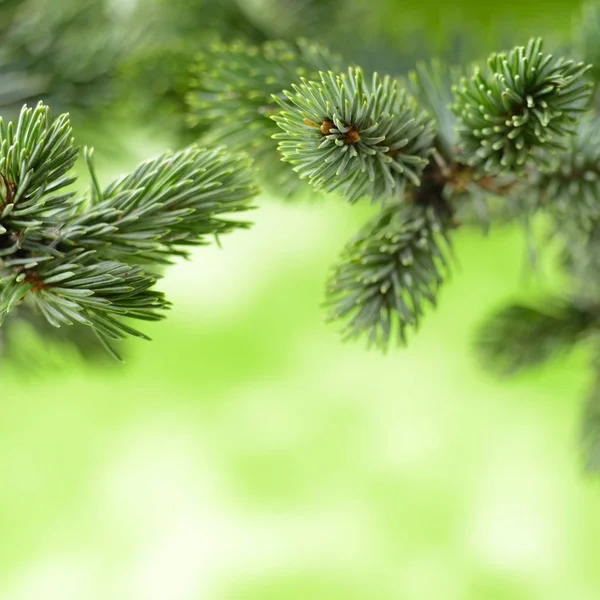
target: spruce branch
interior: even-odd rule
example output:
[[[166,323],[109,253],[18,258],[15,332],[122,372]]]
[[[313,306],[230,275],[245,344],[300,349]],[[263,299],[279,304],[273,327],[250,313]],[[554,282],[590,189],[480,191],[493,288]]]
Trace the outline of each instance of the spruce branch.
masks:
[[[365,196],[374,199],[400,199],[409,184],[415,186],[420,185],[420,176],[433,151],[434,124],[431,118],[419,109],[414,100],[398,87],[398,82],[389,77],[381,77],[376,73],[368,85],[364,80],[362,69],[350,68],[347,73],[337,74],[333,72],[321,73],[319,81],[304,81],[299,85],[293,85],[293,92],[285,91],[286,97],[294,106],[293,110],[285,110],[286,102],[281,102],[283,113],[272,117],[283,131],[272,137],[279,141],[279,149],[284,160],[291,163],[301,178],[306,178],[317,189],[329,192],[338,190],[352,203]]]
[[[421,61],[417,64],[414,70],[409,72],[408,79],[408,88],[419,103],[436,119],[436,130],[435,147],[443,155],[446,160],[453,160],[458,141],[456,117],[451,108],[454,98],[452,92],[454,82],[458,77],[458,71],[451,69],[441,61],[435,59],[428,62]]]
[[[539,202],[558,218],[579,225],[582,230],[589,230],[600,218],[600,118],[586,114],[579,122],[576,134],[569,139],[566,153],[550,159],[551,169],[540,173],[534,184],[539,194]]]
[[[523,221],[530,238],[534,216],[550,216],[549,224],[564,247],[561,265],[569,278],[569,296],[548,298],[537,305],[511,305],[484,323],[477,336],[477,349],[490,370],[507,375],[539,365],[599,335],[600,323],[600,124],[590,101],[594,86],[587,76],[599,81],[597,61],[600,13],[598,5],[586,7],[575,44],[584,63],[545,53],[541,38],[490,57],[486,66],[463,78],[440,61],[419,64],[406,80],[378,74],[366,79],[360,67],[312,66],[313,73],[286,70],[283,59],[264,50],[223,49],[217,62],[211,57],[202,59],[195,101],[196,116],[229,143],[263,158],[256,162],[266,180],[283,168],[273,149],[275,139],[281,159],[318,191],[340,193],[352,203],[364,198],[381,201],[376,216],[347,244],[327,283],[326,302],[331,320],[342,322],[345,338],[366,338],[369,344],[385,351],[395,339],[404,344],[411,329],[417,329],[428,307],[436,304],[441,287],[450,271],[450,239],[459,225],[479,223],[486,232],[492,222]],[[588,464],[600,470],[600,385],[596,384],[584,417],[582,443]]]
[[[346,338],[356,338],[364,334],[368,339],[368,344],[386,350],[393,339],[405,345],[407,329],[418,327],[426,305],[436,305],[436,293],[450,270],[448,252],[450,243],[447,233],[447,226],[432,209],[416,205],[396,203],[388,206],[363,228],[344,250],[339,263],[334,269],[327,287],[327,305],[331,307],[330,320],[346,320],[344,332]]]
[[[435,304],[439,286],[449,269],[446,253],[449,231],[465,219],[480,221],[486,231],[492,218],[530,220],[536,208],[557,210],[570,206],[569,220],[586,205],[595,205],[598,142],[593,123],[582,120],[592,88],[584,76],[590,67],[544,53],[539,38],[524,46],[490,57],[487,68],[453,86],[457,75],[440,62],[419,64],[406,83],[376,73],[367,81],[359,66],[340,73],[328,68],[312,78],[286,74],[279,61],[255,50],[241,59],[225,47],[213,74],[207,58],[201,70],[219,82],[221,107],[206,105],[206,118],[224,136],[251,147],[255,143],[267,151],[273,137],[283,159],[318,191],[342,193],[351,203],[365,197],[383,201],[379,213],[346,248],[327,286],[331,318],[345,320],[348,338],[366,334],[371,344],[386,349],[392,336],[405,341],[407,329],[418,325],[426,304]],[[556,308],[551,313],[536,312],[510,313],[489,329],[491,338],[515,322],[516,333],[526,338],[532,327],[554,324],[564,336],[574,331],[573,314]],[[249,66],[240,69],[239,64],[258,62],[257,79],[248,78]],[[262,110],[279,127],[277,134],[259,114]],[[267,73],[271,73],[270,99],[265,96]],[[233,58],[233,75],[224,65]],[[249,95],[257,101],[250,111]],[[286,75],[290,84],[281,87]],[[491,208],[490,198],[500,205]]]
[[[559,58],[555,59],[542,51],[542,39],[534,39],[525,47],[518,47],[509,52],[491,55],[485,71],[477,70],[471,78],[463,78],[455,88],[456,102],[453,108],[458,117],[462,151],[468,164],[482,168],[487,172],[521,171],[528,160],[534,159],[539,165],[544,157],[538,150],[560,151],[565,149],[565,138],[573,133],[578,119],[587,106],[591,93],[591,85],[583,76],[591,66]]]
[[[0,327],[10,312],[24,308],[42,317],[53,327],[74,325],[90,327],[109,350],[116,355],[109,342],[129,336],[147,337],[127,323],[128,319],[152,321],[162,319],[169,304],[162,293],[153,289],[159,277],[144,269],[186,254],[186,247],[208,243],[206,238],[247,227],[249,223],[229,218],[248,209],[255,192],[247,158],[229,155],[221,149],[201,149],[194,146],[178,152],[169,152],[141,164],[129,175],[120,178],[102,190],[93,168],[90,150],[85,153],[92,178],[92,189],[89,194],[79,195],[63,189],[76,180],[68,175],[78,155],[67,114],[52,119],[47,106],[40,103],[34,110],[24,107],[17,124],[0,122],[0,314]]]
[[[159,311],[169,307],[163,294],[152,289],[158,278],[143,272],[141,268],[111,261],[98,261],[93,252],[76,250],[55,259],[10,272],[0,280],[2,291],[0,298],[0,326],[8,313],[27,296],[31,307],[39,312],[54,328],[76,323],[91,327],[110,350],[108,339],[119,340],[129,335],[148,339],[145,335],[123,322],[120,318],[127,318],[153,321],[165,318]]]
[[[241,42],[213,44],[206,52],[199,54],[193,68],[192,90],[188,98],[191,111],[189,118],[191,124],[209,127],[209,140],[230,145],[237,150],[260,149],[270,142],[271,137],[278,129],[269,117],[280,110],[272,95],[284,98],[282,90],[291,83],[300,82],[302,77],[317,77],[320,71],[336,67],[341,60],[323,48],[300,38],[295,44],[279,40],[266,42],[260,46],[251,46]]]
[[[507,307],[488,319],[479,330],[476,341],[477,350],[487,368],[502,375],[510,375],[539,365],[562,353],[566,353],[581,341],[600,330],[600,306],[587,300],[575,298],[548,298],[540,306],[531,306],[516,304]]]
[[[104,190],[95,189],[90,206],[60,229],[57,238],[61,243],[88,248],[104,248],[105,254],[116,259],[152,264],[169,262],[173,256],[187,256],[186,247],[207,244],[207,236],[218,236],[240,228],[247,228],[251,223],[230,219],[234,214],[248,210],[256,190],[251,181],[249,159],[240,155],[231,155],[220,149],[209,150],[192,146],[178,152],[169,152],[142,163],[129,175],[117,179]],[[92,172],[91,156],[88,152],[88,163]]]
[[[279,130],[270,117],[282,110],[273,97],[286,101],[282,90],[292,83],[301,81],[302,77],[316,78],[321,70],[339,68],[342,59],[323,48],[304,39],[300,39],[293,43],[279,40],[266,42],[260,46],[252,46],[239,42],[229,44],[219,43],[212,45],[209,50],[199,55],[193,69],[192,90],[187,97],[190,110],[189,121],[192,126],[205,130],[201,140],[208,144],[222,144],[235,151],[243,151],[249,153],[266,173],[264,180],[270,181],[275,178],[275,189],[280,193],[292,194],[298,187],[298,180],[287,166],[280,163],[272,137]]]
[[[67,176],[78,156],[78,148],[74,145],[74,141],[68,115],[62,115],[53,121],[48,107],[40,103],[35,109],[26,108],[22,111],[16,127],[11,123],[6,123],[0,116],[0,180],[2,184],[2,200],[0,204],[0,221],[3,227],[26,229],[35,227],[47,220],[61,215],[73,194],[64,194],[56,195],[56,192],[73,183],[74,179]]]

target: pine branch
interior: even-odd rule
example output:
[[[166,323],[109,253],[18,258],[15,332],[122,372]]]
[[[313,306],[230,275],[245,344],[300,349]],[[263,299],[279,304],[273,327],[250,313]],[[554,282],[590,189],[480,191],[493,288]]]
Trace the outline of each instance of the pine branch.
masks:
[[[403,341],[407,328],[418,325],[424,300],[434,304],[443,260],[435,227],[443,231],[466,219],[479,221],[486,231],[492,217],[513,218],[530,217],[545,191],[544,207],[564,201],[565,186],[554,183],[567,176],[577,181],[566,187],[575,194],[585,188],[595,161],[596,139],[584,132],[572,142],[570,137],[589,100],[590,86],[583,76],[589,67],[543,53],[541,40],[532,40],[527,46],[490,57],[487,73],[478,72],[453,89],[451,72],[440,63],[422,64],[411,74],[409,86],[415,97],[409,95],[398,80],[375,73],[371,81],[365,81],[361,68],[351,68],[341,74],[327,69],[311,80],[285,67],[297,60],[298,53],[288,52],[288,63],[269,45],[246,52],[240,47],[221,47],[218,61],[213,66],[214,56],[202,58],[196,109],[203,108],[205,117],[220,139],[261,152],[274,167],[271,137],[277,140],[281,157],[318,191],[342,193],[351,203],[366,197],[383,201],[383,211],[348,247],[328,286],[333,318],[350,319],[346,332],[351,338],[367,332],[373,344],[386,348],[394,326]],[[586,172],[580,172],[580,152],[572,153],[570,175],[561,156],[569,142],[572,150],[584,146]],[[418,266],[427,265],[422,271],[402,262],[401,253],[419,257]],[[490,209],[490,197],[504,198],[504,205]],[[381,273],[398,276],[393,282],[379,279]],[[274,134],[268,115],[281,131]],[[377,265],[375,281],[369,260]],[[263,177],[269,177],[270,170],[263,167]],[[396,213],[395,225],[386,222]]]
[[[510,52],[492,55],[488,61],[488,69],[482,72],[478,70],[470,79],[463,78],[455,90],[457,98],[454,110],[459,118],[462,148],[468,164],[479,167],[490,173],[522,170],[528,160],[533,159],[540,163],[544,157],[537,150],[565,150],[565,138],[573,133],[578,119],[587,106],[591,93],[591,85],[583,76],[591,67],[542,53],[542,39],[530,40],[528,47],[517,47]]]
[[[263,180],[270,181],[275,179],[274,189],[279,193],[291,194],[298,189],[298,181],[289,168],[280,163],[272,137],[279,130],[270,117],[282,110],[273,97],[285,102],[282,90],[294,82],[300,82],[302,77],[316,78],[320,70],[336,68],[341,64],[341,59],[322,48],[301,38],[294,43],[279,41],[269,41],[260,46],[249,46],[243,43],[215,44],[206,52],[200,55],[194,67],[193,89],[188,98],[190,109],[190,122],[193,126],[206,129],[203,139],[208,144],[223,144],[235,151],[244,151],[251,154],[265,174]]]
[[[35,109],[26,108],[22,111],[16,129],[11,122],[7,124],[0,116],[0,178],[3,188],[3,200],[0,204],[0,220],[4,228],[23,229],[36,228],[51,219],[63,218],[64,212],[68,207],[72,194],[54,195],[60,190],[73,183],[74,179],[66,176],[73,166],[78,156],[78,148],[74,145],[74,141],[68,115],[62,115],[53,121],[47,107],[39,103]]]
[[[44,316],[48,323],[56,327],[77,323],[91,327],[110,351],[109,339],[118,340],[131,336],[148,339],[145,335],[123,322],[120,317],[150,321],[160,320],[165,317],[159,311],[169,307],[162,293],[151,290],[157,280],[156,276],[145,274],[141,268],[115,262],[98,260],[91,251],[85,252],[76,250],[60,258],[29,265],[25,268],[13,270],[0,279],[1,294],[0,299],[0,326],[8,313],[27,296],[31,307]]]
[[[435,147],[439,150],[446,160],[453,160],[458,143],[457,126],[457,119],[451,109],[453,101],[452,89],[455,81],[458,77],[458,71],[449,69],[447,65],[438,60],[433,60],[429,63],[423,62],[418,63],[415,69],[409,73],[409,88],[413,95],[422,107],[426,108],[429,113],[435,117],[436,127]]]
[[[600,330],[600,305],[577,299],[549,298],[540,306],[511,305],[500,311],[485,322],[479,330],[476,342],[477,350],[487,368],[502,375],[510,375],[539,365],[560,354],[568,352],[581,341]]]
[[[418,206],[403,204],[393,204],[386,208],[361,230],[345,249],[338,264],[334,269],[327,287],[327,304],[331,307],[330,320],[346,320],[344,332],[346,338],[356,338],[364,334],[368,339],[368,344],[386,350],[393,338],[405,345],[407,329],[418,327],[426,305],[436,305],[436,295],[449,270],[448,250],[450,244],[445,225],[433,210]]]
[[[148,266],[169,262],[172,257],[186,255],[185,247],[207,243],[206,238],[249,226],[247,222],[228,219],[231,215],[249,209],[254,192],[247,159],[229,155],[220,149],[208,150],[193,147],[144,162],[129,175],[121,178],[102,190],[91,164],[91,150],[86,155],[91,171],[93,187],[91,194],[80,196],[63,190],[76,180],[68,175],[78,155],[67,114],[52,120],[48,107],[40,103],[34,110],[24,107],[17,125],[0,121],[0,252],[0,326],[13,310],[26,306],[41,316],[54,328],[75,324],[90,327],[110,351],[115,354],[108,342],[129,336],[147,337],[122,319],[161,320],[169,304],[162,294],[154,289],[158,277],[137,264]]]
[[[294,92],[284,92],[295,108],[272,117],[284,132],[272,136],[279,141],[279,149],[284,160],[291,163],[302,178],[306,178],[317,189],[329,192],[339,190],[352,203],[365,196],[373,199],[392,198],[400,199],[408,184],[419,186],[420,176],[433,150],[434,125],[432,121],[399,86],[395,80],[375,74],[370,85],[364,82],[362,70],[352,68],[340,75],[330,72],[321,74],[320,81],[304,81],[299,85],[292,85]]]
[[[169,152],[141,164],[129,175],[116,180],[104,190],[96,189],[89,207],[59,230],[55,239],[60,243],[88,248],[103,248],[106,255],[122,260],[153,264],[168,263],[173,256],[187,256],[186,247],[207,244],[207,236],[217,236],[251,225],[245,221],[230,220],[231,215],[250,209],[250,199],[257,193],[250,179],[249,162],[245,157],[229,155],[220,149],[208,150],[193,146],[175,153]],[[92,172],[91,155],[87,154]]]
[[[331,321],[342,321],[345,338],[366,338],[369,344],[385,351],[394,340],[404,344],[411,329],[417,329],[429,305],[436,305],[440,289],[449,272],[449,233],[464,223],[480,223],[486,232],[492,222],[523,221],[531,233],[533,216],[546,215],[564,246],[561,265],[569,277],[571,294],[569,298],[548,298],[540,306],[512,305],[492,317],[479,331],[476,344],[486,366],[500,374],[512,374],[543,363],[595,337],[600,330],[600,126],[590,102],[595,82],[600,80],[597,63],[600,14],[599,5],[586,7],[576,43],[583,63],[545,53],[540,38],[489,58],[487,66],[456,82],[454,72],[441,62],[420,63],[407,80],[376,74],[366,80],[360,66],[343,71],[338,67],[303,64],[308,73],[296,69],[299,50],[275,52],[276,46],[251,49],[224,47],[200,61],[198,90],[192,100],[197,120],[210,127],[214,136],[261,158],[256,162],[265,179],[283,171],[272,140],[277,140],[280,158],[319,192],[338,192],[352,203],[364,198],[380,201],[379,212],[347,245],[328,282],[326,303]],[[595,386],[584,418],[583,444],[589,466],[597,470],[600,463],[600,385]]]
[[[600,218],[600,119],[591,115],[586,115],[580,120],[576,134],[569,139],[566,152],[549,160],[552,166],[551,170],[541,173],[534,183],[539,195],[539,202],[564,223],[565,219],[576,224],[583,230],[589,230]]]

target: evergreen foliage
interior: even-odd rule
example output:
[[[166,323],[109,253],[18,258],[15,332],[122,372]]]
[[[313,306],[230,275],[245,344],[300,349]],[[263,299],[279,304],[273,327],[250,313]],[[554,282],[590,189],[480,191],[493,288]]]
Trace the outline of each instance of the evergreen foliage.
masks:
[[[435,305],[452,263],[452,240],[462,224],[479,224],[486,232],[493,223],[523,222],[530,237],[532,224],[541,216],[561,248],[562,264],[571,286],[569,295],[549,297],[538,306],[515,305],[505,308],[481,326],[476,346],[485,364],[496,373],[512,374],[540,364],[596,336],[600,327],[600,143],[593,99],[598,73],[600,29],[597,4],[586,7],[576,32],[571,59],[545,51],[541,38],[490,56],[485,64],[460,72],[439,61],[422,62],[406,77],[364,73],[360,67],[342,68],[328,64],[326,52],[319,51],[326,64],[313,65],[313,73],[290,73],[281,57],[270,51],[252,49],[246,56],[240,47],[220,46],[202,57],[195,74],[201,91],[191,102],[194,118],[203,117],[210,128],[235,147],[265,157],[257,163],[262,180],[273,180],[277,174],[290,180],[288,165],[317,192],[336,192],[352,204],[364,198],[377,201],[375,215],[346,246],[326,285],[326,303],[331,321],[342,321],[344,338],[366,338],[367,344],[386,351],[391,343],[406,344],[409,330],[418,328],[429,306]],[[587,464],[599,469],[600,443],[597,385],[585,415],[583,447]],[[276,143],[280,157],[273,156]],[[266,120],[269,116],[280,131]]]
[[[300,82],[303,77],[316,78],[319,71],[340,64],[340,59],[319,46],[300,38],[297,42],[269,41],[259,46],[252,46],[239,42],[229,44],[216,43],[207,51],[198,56],[194,65],[192,89],[188,95],[191,125],[203,129],[203,142],[207,144],[224,144],[233,150],[248,152],[268,175],[265,180],[274,182],[273,188],[280,193],[291,194],[298,188],[297,179],[290,169],[277,168],[279,159],[271,137],[279,130],[271,117],[279,112],[279,102],[287,103],[282,89],[291,83]]]
[[[452,72],[438,61],[419,65],[407,80],[377,74],[367,78],[359,66],[336,72],[329,67],[310,78],[295,71],[285,86],[286,62],[268,45],[246,51],[240,46],[220,46],[202,57],[198,67],[202,92],[191,99],[194,116],[203,115],[221,139],[238,148],[262,148],[270,163],[262,178],[270,178],[273,171],[285,172],[286,162],[318,192],[340,192],[351,204],[362,198],[379,200],[381,213],[348,245],[327,289],[333,317],[350,318],[350,338],[365,332],[370,343],[386,349],[391,338],[405,341],[407,328],[419,325],[425,303],[434,304],[447,264],[445,246],[462,219],[478,220],[486,231],[494,215],[489,211],[489,197],[503,197],[505,215],[530,217],[535,210],[550,207],[556,211],[584,188],[589,203],[596,205],[594,154],[598,149],[589,117],[582,118],[589,105],[593,84],[585,77],[590,66],[544,53],[541,39],[534,39],[524,46],[490,56],[485,70],[476,67],[473,75],[456,80]],[[272,159],[273,138],[277,142],[281,160]],[[281,130],[275,134],[265,117],[270,117]],[[326,52],[318,51],[323,63],[327,60]],[[300,53],[289,52],[290,61]],[[593,206],[585,213],[593,217]]]
[[[247,209],[254,192],[247,159],[230,155],[219,149],[208,150],[192,147],[144,162],[132,172],[102,189],[94,172],[90,151],[85,151],[93,183],[91,192],[82,196],[68,190],[74,180],[70,173],[78,155],[67,113],[52,119],[47,106],[41,103],[34,109],[24,107],[17,124],[0,121],[0,323],[12,312],[24,306],[42,316],[54,328],[76,324],[89,327],[114,354],[109,342],[129,336],[146,337],[127,323],[129,319],[152,321],[161,319],[169,305],[163,294],[155,289],[159,276],[153,272],[158,264],[168,263],[173,256],[186,256],[187,247],[208,243],[208,236],[217,236],[249,224],[229,217]]]
[[[511,375],[539,365],[560,354],[570,351],[578,342],[594,335],[600,330],[600,306],[584,299],[574,298],[547,298],[538,306],[531,306],[516,304],[507,307],[492,317],[479,332],[477,340],[481,354],[487,362],[490,369],[503,375]]]
[[[76,332],[78,344],[87,348],[92,331],[110,348],[125,336],[144,336],[128,320],[160,320],[170,304],[156,288],[160,270],[193,247],[249,224],[233,217],[249,208],[255,181],[280,195],[334,192],[352,204],[370,199],[374,215],[343,250],[325,288],[330,320],[341,321],[345,338],[361,338],[385,352],[392,343],[404,344],[438,299],[452,266],[452,241],[464,225],[476,225],[487,231],[492,225],[515,220],[530,227],[541,218],[560,248],[561,264],[569,284],[569,295],[554,294],[536,306],[510,305],[482,325],[476,345],[488,368],[503,374],[519,372],[596,338],[600,309],[600,93],[600,3],[587,4],[577,20],[572,45],[554,56],[539,39],[492,55],[482,64],[457,69],[439,60],[421,62],[406,76],[372,70],[387,42],[377,39],[377,52],[363,51],[360,67],[328,50],[356,46],[337,17],[358,7],[335,0],[252,0],[204,0],[201,12],[194,0],[182,0],[175,12],[169,0],[151,0],[114,11],[117,4],[105,1],[4,0],[0,5],[0,107],[4,115],[28,100],[43,98],[84,111],[111,105],[115,92],[110,83],[117,75],[139,118],[179,132],[182,109],[199,144],[159,156],[105,187],[97,181],[91,151],[84,152],[93,185],[85,195],[74,193],[72,169],[78,156],[67,114],[52,119],[45,105],[23,110],[17,123],[0,122],[0,344],[10,348],[12,326],[21,319],[44,331]],[[587,407],[582,435],[587,464],[600,469],[599,388],[596,384]],[[292,5],[297,14],[311,13],[304,25],[290,16]],[[392,51],[381,64],[396,69]],[[71,56],[72,47],[82,48],[77,61]]]
[[[328,302],[331,306],[330,318],[334,320],[347,319],[345,334],[349,339],[366,335],[370,345],[386,348],[391,338],[405,344],[407,329],[418,325],[427,304],[435,305],[437,291],[450,267],[447,251],[449,241],[445,233],[445,227],[434,210],[429,208],[401,203],[395,203],[388,206],[372,219],[346,247],[339,263],[333,271],[328,286]]]
[[[292,85],[295,93],[285,92],[286,98],[294,107],[289,111],[283,102],[284,111],[272,117],[284,132],[272,136],[279,141],[279,150],[284,160],[294,165],[294,170],[317,189],[327,191],[339,190],[351,203],[367,195],[374,200],[400,198],[408,185],[420,186],[420,176],[433,150],[433,122],[427,115],[419,110],[413,99],[407,96],[390,77],[380,78],[376,73],[370,85],[365,84],[362,70],[352,69],[338,76],[334,72],[321,73],[319,82],[304,81],[299,85]]]
[[[505,170],[520,170],[528,160],[543,164],[538,149],[564,150],[564,137],[572,134],[578,118],[585,109],[590,98],[590,84],[582,76],[591,66],[542,53],[542,39],[534,39],[525,47],[518,47],[507,53],[493,54],[488,61],[488,69],[482,73],[478,68],[472,77],[462,79],[460,85],[455,88],[457,99],[454,109],[459,118],[460,125],[461,151],[468,156],[468,164],[481,167],[487,172],[496,173]]]

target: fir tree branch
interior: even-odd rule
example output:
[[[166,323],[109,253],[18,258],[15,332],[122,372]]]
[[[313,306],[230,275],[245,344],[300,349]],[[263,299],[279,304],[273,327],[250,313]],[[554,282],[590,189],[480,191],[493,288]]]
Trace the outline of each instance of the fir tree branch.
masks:
[[[157,276],[145,274],[140,267],[109,261],[98,260],[94,252],[76,249],[62,257],[21,268],[14,269],[0,280],[2,291],[0,299],[0,325],[6,316],[25,296],[29,298],[31,305],[41,313],[51,325],[57,327],[77,323],[90,326],[104,338],[121,339],[127,334],[145,338],[141,333],[127,326],[114,316],[153,321],[164,317],[157,311],[169,307],[162,293],[151,290],[157,280]]]
[[[66,209],[73,194],[56,195],[56,192],[73,183],[74,179],[66,176],[73,166],[78,156],[78,149],[74,144],[74,140],[68,115],[64,114],[53,120],[47,107],[40,103],[35,109],[27,108],[23,109],[16,127],[0,118],[0,178],[2,185],[2,200],[0,204],[0,221],[5,228],[26,229],[38,227],[52,218],[63,218]]]
[[[105,248],[104,253],[116,259],[154,264],[170,262],[172,256],[188,256],[184,247],[207,244],[207,236],[217,236],[251,225],[246,221],[230,220],[231,215],[250,209],[250,201],[257,192],[251,182],[249,162],[245,157],[230,155],[220,149],[208,150],[193,146],[175,153],[169,152],[141,164],[129,175],[118,179],[102,191],[96,189],[90,206],[60,229],[56,239],[61,243],[90,248]]]
[[[511,305],[502,310],[483,323],[478,332],[476,343],[477,350],[487,368],[502,375],[510,375],[539,365],[562,353],[568,352],[578,343],[600,329],[600,305],[577,299],[549,298],[540,306]]]
[[[159,320],[169,305],[163,294],[153,289],[158,277],[135,265],[139,263],[150,266],[169,262],[173,256],[186,256],[185,247],[206,243],[207,235],[217,236],[248,224],[227,217],[250,208],[250,202],[256,191],[252,185],[248,159],[229,155],[220,149],[208,150],[193,147],[144,162],[129,175],[120,178],[102,191],[91,162],[91,150],[86,153],[92,176],[92,194],[83,197],[62,190],[75,180],[67,176],[78,155],[67,114],[52,120],[48,108],[40,103],[34,111],[24,106],[17,126],[0,121],[0,305],[0,326],[12,311],[26,305],[54,327],[77,325],[90,327],[112,354],[117,356],[108,342],[130,336],[146,338],[122,319]]]
[[[407,329],[418,327],[426,305],[435,305],[437,292],[449,271],[448,251],[450,246],[446,225],[432,209],[410,204],[391,204],[364,227],[345,249],[338,264],[334,269],[327,287],[327,305],[331,307],[330,320],[346,320],[344,335],[348,339],[366,335],[369,345],[386,350],[392,340],[405,345]]]
[[[223,144],[232,150],[248,152],[255,159],[265,175],[262,179],[268,184],[274,180],[273,188],[278,193],[291,194],[299,188],[298,181],[289,167],[280,162],[272,136],[279,131],[271,116],[280,112],[281,108],[275,100],[274,96],[285,103],[285,97],[282,90],[294,82],[300,83],[302,77],[317,78],[320,70],[335,69],[341,65],[341,58],[302,38],[293,43],[281,41],[269,41],[259,46],[250,46],[240,42],[230,44],[216,43],[207,52],[200,54],[194,67],[193,89],[188,96],[191,125],[206,130],[202,138],[206,144]]]
[[[576,134],[569,139],[567,150],[564,154],[548,159],[552,166],[550,170],[540,173],[533,184],[538,194],[540,203],[564,223],[565,219],[576,224],[584,231],[589,230],[600,218],[600,119],[591,115],[585,115],[579,122]]]
[[[565,138],[573,133],[578,119],[587,106],[591,93],[591,85],[583,76],[591,67],[542,53],[542,39],[530,40],[528,47],[518,47],[509,52],[491,55],[486,71],[477,70],[471,78],[463,78],[459,86],[455,87],[456,100],[454,110],[459,118],[462,149],[468,164],[479,167],[490,173],[522,170],[528,160],[532,159],[535,151],[541,149],[553,151],[565,149]],[[539,164],[545,157],[537,153],[534,158]]]
[[[279,149],[284,160],[291,163],[302,178],[306,178],[317,189],[329,192],[339,190],[351,203],[365,196],[374,199],[400,199],[408,184],[419,186],[420,176],[433,151],[434,123],[399,86],[397,81],[375,74],[370,84],[365,83],[361,69],[351,69],[341,75],[331,72],[321,73],[320,81],[304,81],[299,85],[292,85],[294,92],[285,91],[287,99],[294,105],[293,110],[286,110],[272,117],[283,131],[272,137],[279,141]]]

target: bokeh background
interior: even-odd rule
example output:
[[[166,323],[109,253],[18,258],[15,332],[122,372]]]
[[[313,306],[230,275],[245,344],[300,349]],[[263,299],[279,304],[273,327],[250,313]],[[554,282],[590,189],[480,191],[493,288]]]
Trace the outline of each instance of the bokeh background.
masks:
[[[292,202],[261,195],[253,229],[234,234],[168,270],[161,285],[175,305],[167,321],[146,328],[154,341],[127,344],[125,364],[83,359],[74,349],[44,341],[23,325],[16,354],[0,363],[0,596],[1,600],[596,600],[600,595],[600,492],[598,482],[582,474],[578,455],[579,399],[589,382],[588,358],[582,351],[525,376],[502,382],[482,370],[471,343],[476,326],[496,307],[562,285],[549,260],[534,277],[526,268],[526,244],[518,229],[498,226],[485,239],[479,231],[462,231],[455,249],[459,266],[410,348],[382,355],[340,342],[335,325],[326,325],[320,304],[327,270],[366,214],[334,198],[300,198]],[[102,181],[127,171],[140,160],[194,140],[186,126],[183,101],[189,64],[202,45],[215,38],[259,40],[304,35],[320,40],[369,67],[399,73],[431,53],[462,63],[535,35],[545,35],[555,47],[569,44],[579,2],[519,2],[360,0],[283,2],[279,0],[153,0],[146,3],[6,0],[0,6],[20,27],[1,26],[0,110],[9,117],[22,102],[42,97],[72,114],[79,142],[96,146]],[[129,49],[112,54],[113,42]]]

